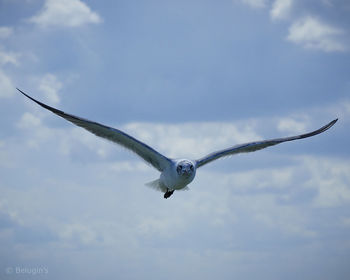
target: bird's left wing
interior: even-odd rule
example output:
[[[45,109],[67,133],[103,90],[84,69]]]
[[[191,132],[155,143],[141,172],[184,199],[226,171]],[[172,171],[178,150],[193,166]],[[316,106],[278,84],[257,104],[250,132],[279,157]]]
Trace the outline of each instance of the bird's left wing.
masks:
[[[267,140],[252,142],[238,145],[219,151],[210,154],[196,161],[197,167],[199,167],[219,158],[236,154],[241,153],[253,152],[262,149],[285,142],[310,137],[321,133],[327,130],[331,127],[336,123],[338,119],[335,119],[326,125],[317,130],[313,131],[309,133],[289,137]]]
[[[168,167],[171,163],[171,160],[144,143],[125,133],[117,129],[110,127],[82,118],[66,113],[62,111],[49,106],[31,97],[19,89],[17,87],[17,90],[30,99],[44,108],[65,119],[80,127],[81,127],[98,136],[107,139],[120,145],[130,150],[135,153],[158,170],[162,171]]]

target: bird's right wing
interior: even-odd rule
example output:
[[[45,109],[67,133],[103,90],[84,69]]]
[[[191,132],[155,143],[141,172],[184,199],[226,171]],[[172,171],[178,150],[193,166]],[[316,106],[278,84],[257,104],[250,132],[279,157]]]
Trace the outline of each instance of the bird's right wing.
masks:
[[[197,167],[199,167],[219,158],[236,154],[241,153],[253,152],[262,149],[285,142],[310,137],[321,133],[327,130],[331,127],[336,123],[338,119],[335,119],[326,125],[317,130],[313,131],[309,133],[289,137],[267,140],[252,142],[238,145],[219,151],[210,154],[196,161]]]
[[[22,91],[18,89],[25,96],[44,108],[65,119],[80,127],[81,127],[98,136],[119,144],[135,153],[158,170],[162,171],[168,167],[171,163],[171,160],[144,143],[127,134],[120,130],[110,127],[79,117],[66,113],[62,111],[49,106],[31,97]]]

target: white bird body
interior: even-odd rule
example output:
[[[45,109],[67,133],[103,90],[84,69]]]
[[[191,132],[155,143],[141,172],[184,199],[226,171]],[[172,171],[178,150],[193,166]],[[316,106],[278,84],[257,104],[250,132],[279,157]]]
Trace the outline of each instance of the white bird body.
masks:
[[[161,191],[165,193],[164,197],[167,198],[167,193],[169,196],[176,190],[188,190],[188,185],[192,182],[195,177],[196,173],[196,164],[194,161],[187,159],[175,159],[177,160],[172,160],[168,167],[161,172],[159,179],[153,181],[146,184],[148,186],[157,190]]]
[[[159,179],[146,184],[146,185],[158,190],[164,192],[164,198],[170,197],[175,190],[179,190],[188,189],[187,185],[192,182],[195,177],[197,168],[219,158],[240,153],[252,152],[285,142],[310,137],[321,133],[327,130],[335,124],[338,119],[334,120],[317,130],[307,133],[295,136],[267,140],[259,141],[236,145],[210,154],[197,160],[183,159],[171,159],[158,152],[146,144],[123,132],[117,129],[66,113],[62,111],[49,106],[31,97],[22,91],[17,89],[24,95],[44,108],[69,121],[76,125],[81,127],[98,136],[102,137],[127,148],[138,155],[148,163],[161,172]]]
[[[170,190],[179,190],[185,188],[188,184],[192,182],[195,176],[196,172],[196,167],[195,162],[188,159],[176,159],[178,160],[173,160],[172,164],[161,173],[160,178],[160,183]],[[183,168],[178,168],[181,166]]]

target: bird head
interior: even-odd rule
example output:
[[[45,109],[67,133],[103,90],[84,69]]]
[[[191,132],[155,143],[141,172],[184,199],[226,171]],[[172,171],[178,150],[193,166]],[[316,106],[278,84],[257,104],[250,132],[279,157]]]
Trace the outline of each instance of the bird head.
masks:
[[[176,168],[177,174],[181,176],[188,177],[189,177],[194,174],[195,174],[195,164],[189,160],[179,160],[177,163]]]

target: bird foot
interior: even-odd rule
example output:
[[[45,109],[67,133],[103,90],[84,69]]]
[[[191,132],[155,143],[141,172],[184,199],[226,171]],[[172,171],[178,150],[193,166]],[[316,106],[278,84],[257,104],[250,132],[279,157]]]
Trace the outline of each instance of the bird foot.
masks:
[[[171,191],[167,190],[164,195],[165,200],[166,199],[170,197],[174,192],[174,190]]]

